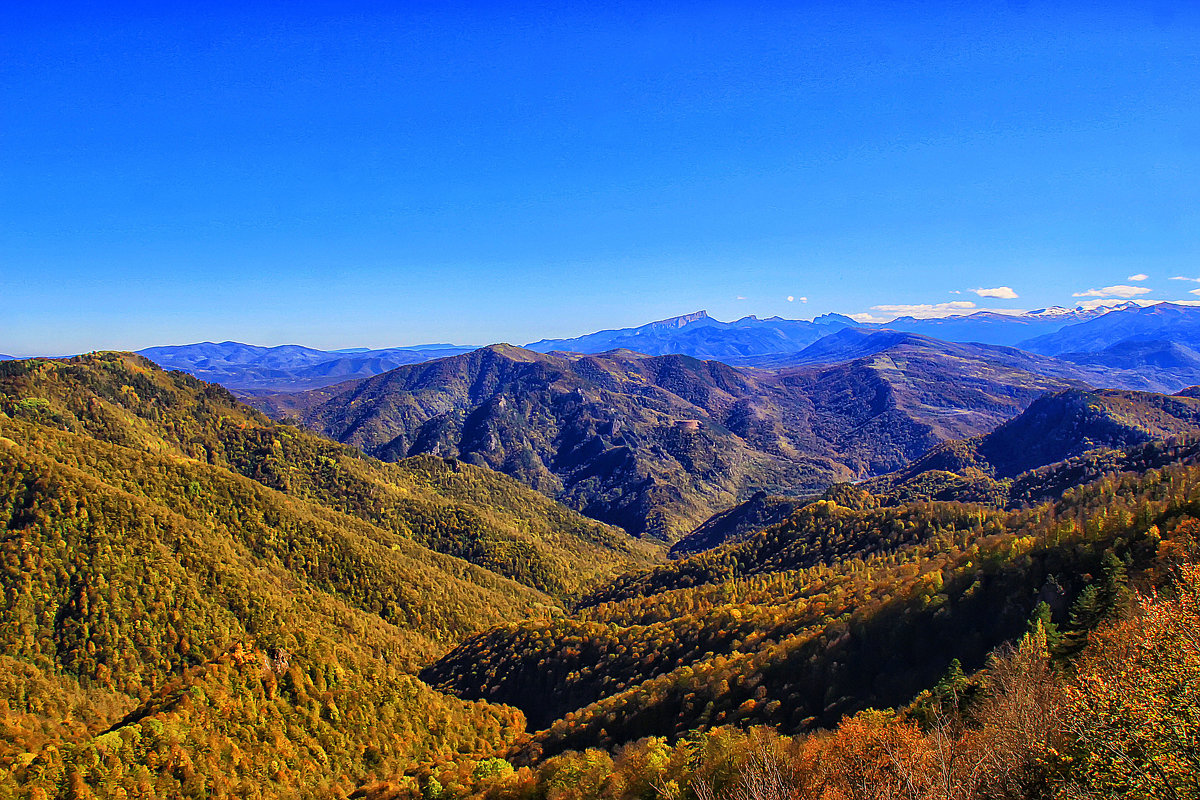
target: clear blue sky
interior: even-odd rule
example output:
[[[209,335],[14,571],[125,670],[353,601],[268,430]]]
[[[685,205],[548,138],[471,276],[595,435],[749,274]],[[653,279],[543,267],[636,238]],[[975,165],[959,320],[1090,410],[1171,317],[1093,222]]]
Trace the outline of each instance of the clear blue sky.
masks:
[[[827,311],[885,314],[871,307],[968,302],[996,309],[1079,303],[1074,294],[1121,285],[1144,289],[1141,299],[1196,299],[1184,277],[1200,277],[1200,14],[1195,3],[983,2],[740,5],[695,3],[429,4],[5,4],[0,34],[0,351],[22,355],[224,339],[330,347],[529,340],[634,324],[703,308],[725,320],[749,314],[809,317]],[[1010,287],[1017,299],[981,299],[970,289]]]

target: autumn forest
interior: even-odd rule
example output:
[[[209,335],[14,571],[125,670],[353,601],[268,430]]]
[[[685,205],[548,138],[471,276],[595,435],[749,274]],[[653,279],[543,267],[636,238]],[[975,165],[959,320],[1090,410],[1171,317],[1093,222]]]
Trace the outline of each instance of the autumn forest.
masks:
[[[778,502],[754,495],[747,510],[718,515],[668,554],[667,543],[589,517],[500,471],[454,458],[417,454],[384,461],[248,407],[224,389],[126,353],[98,353],[69,359],[0,361],[0,500],[4,594],[0,615],[0,798],[150,797],[608,799],[1200,797],[1200,429],[1200,399],[1124,391],[1051,393],[987,435],[946,442],[899,471]]]

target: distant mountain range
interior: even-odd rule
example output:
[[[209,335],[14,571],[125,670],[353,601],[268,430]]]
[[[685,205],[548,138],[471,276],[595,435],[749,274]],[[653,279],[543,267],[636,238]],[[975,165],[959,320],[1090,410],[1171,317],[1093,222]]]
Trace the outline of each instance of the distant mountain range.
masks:
[[[1016,315],[987,312],[933,319],[918,319],[910,316],[900,317],[888,323],[860,323],[845,315],[826,314],[809,321],[773,317],[762,319],[750,316],[728,323],[712,319],[704,310],[632,328],[608,330],[568,339],[547,339],[529,344],[526,348],[540,352],[598,353],[621,348],[652,355],[675,353],[739,364],[758,357],[798,352],[828,335],[847,328],[870,330],[886,329],[920,334],[948,341],[1011,345],[1032,337],[1058,331],[1064,327],[1098,317],[1110,310],[1054,307]]]
[[[1085,367],[1110,370],[1110,376],[1123,378],[1120,382],[1127,387],[1169,392],[1200,384],[1200,352],[1186,345],[1171,341],[1157,340],[1125,340],[1095,352],[1072,352],[1059,354],[1057,358]]]
[[[227,341],[220,343],[207,342],[188,345],[153,347],[138,352],[163,368],[185,371],[203,380],[219,383],[242,394],[269,391],[294,391],[325,386],[352,378],[376,375],[397,367],[470,351],[473,347],[442,344],[372,350],[363,348],[327,351],[295,345],[264,347]]]
[[[724,323],[701,311],[632,328],[607,330],[567,339],[542,339],[524,348],[541,353],[597,354],[622,349],[649,355],[678,354],[735,365],[772,369],[853,360],[900,340],[896,334],[910,333],[953,342],[1010,346],[1015,344],[1043,355],[1071,354],[1069,360],[1084,366],[1118,371],[1106,385],[1170,392],[1196,381],[1189,354],[1169,352],[1153,356],[1119,349],[1100,358],[1079,358],[1077,354],[1097,352],[1130,337],[1200,347],[1200,309],[1167,304],[1143,308],[1131,303],[1116,309],[1050,308],[1013,316],[989,312],[935,319],[901,317],[886,324],[858,322],[844,315],[826,314],[811,321],[748,317]],[[472,347],[444,343],[380,349],[352,348],[328,351],[293,345],[263,347],[230,342],[147,348],[139,352],[165,368],[184,370],[200,378],[220,383],[242,395],[297,391],[325,387],[350,379],[382,374],[390,369],[472,351]]]
[[[772,353],[795,352],[828,334],[858,324],[851,318],[830,313],[810,321],[783,319],[779,317],[760,319],[750,316],[729,323],[716,320],[703,311],[655,322],[635,328],[602,331],[571,339],[546,339],[526,345],[527,349],[544,353],[559,351],[590,354],[626,349],[649,355],[679,354],[733,363],[740,358]]]
[[[1047,355],[1101,351],[1123,342],[1165,340],[1200,349],[1200,308],[1169,303],[1162,303],[1145,307],[1131,306],[1120,308],[1090,320],[1063,328],[1056,332],[1025,340],[1019,344],[1020,348]]]
[[[1113,311],[1108,307],[1089,309],[1079,307],[1071,309],[1056,306],[1014,315],[983,311],[965,315],[954,315],[942,318],[920,319],[909,316],[901,317],[887,323],[876,324],[875,327],[911,332],[954,342],[975,342],[1000,345],[1019,346],[1021,342],[1031,337],[1055,332],[1063,328],[1097,318]],[[1117,308],[1137,308],[1136,304],[1128,303]]]
[[[1010,348],[948,343],[912,334],[885,333],[865,356],[835,365],[747,371],[684,356],[648,356],[627,351],[581,356],[550,355],[503,344],[320,390],[257,399],[255,404],[277,417],[292,415],[312,428],[387,461],[425,453],[458,458],[500,470],[594,518],[622,526],[631,533],[671,540],[713,514],[760,490],[796,495],[817,493],[832,482],[887,472],[919,457],[942,441],[986,433],[1016,414],[1043,392],[1086,386],[1093,375],[1082,367]]]

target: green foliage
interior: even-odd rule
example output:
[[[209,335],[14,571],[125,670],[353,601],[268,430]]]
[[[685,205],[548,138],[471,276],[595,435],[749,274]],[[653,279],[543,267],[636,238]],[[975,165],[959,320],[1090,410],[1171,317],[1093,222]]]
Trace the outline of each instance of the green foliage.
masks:
[[[511,763],[504,759],[494,757],[480,761],[475,767],[473,771],[473,778],[477,780],[493,779],[504,779],[514,774],[515,770]]]
[[[1052,610],[1048,602],[1042,601],[1035,608],[1031,616],[1026,633],[1033,633],[1038,632],[1045,637],[1049,650],[1054,651],[1059,648],[1062,637],[1057,624],[1052,620]]]

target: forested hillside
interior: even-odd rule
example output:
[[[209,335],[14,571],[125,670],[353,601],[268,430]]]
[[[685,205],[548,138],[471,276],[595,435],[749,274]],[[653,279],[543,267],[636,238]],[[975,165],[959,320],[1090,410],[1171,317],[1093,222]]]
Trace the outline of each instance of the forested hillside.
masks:
[[[763,492],[758,492],[745,502],[717,514],[707,520],[672,546],[669,552],[670,557],[681,557],[712,548],[730,542],[740,541],[765,528],[783,521],[795,511],[806,504],[807,500],[777,496],[770,496]]]
[[[229,470],[293,497],[342,512],[439,551],[464,558],[539,589],[561,596],[592,576],[645,557],[645,549],[616,530],[587,519],[490,470],[436,458],[418,458],[386,465],[309,432],[276,423],[241,403],[219,386],[203,383],[182,373],[163,371],[141,357],[127,354],[96,354],[63,361],[39,360],[9,362],[0,367],[0,408],[13,420],[29,422],[38,430],[59,429],[140,451],[196,461]],[[120,474],[100,457],[94,468]]]
[[[1159,556],[1168,541],[1191,547],[1188,519],[1200,510],[1200,466],[1176,466],[1139,475],[1111,476],[1068,492],[1061,501],[1014,513],[961,504],[924,503],[880,509],[863,496],[851,508],[823,499],[744,542],[623,577],[584,598],[572,618],[505,626],[467,641],[423,674],[434,684],[467,697],[487,697],[521,706],[540,730],[522,752],[529,757],[591,746],[612,746],[644,736],[674,736],[716,724],[769,724],[788,734],[836,724],[845,713],[902,704],[938,679],[956,658],[967,670],[982,667],[989,651],[1020,633],[1039,602],[1046,602],[1054,620],[1078,638],[1114,603],[1130,573],[1149,585],[1162,578]]]
[[[372,462],[335,443],[273,423],[233,400],[225,391],[126,354],[98,354],[65,361],[10,361],[0,368],[0,515],[3,605],[0,609],[0,722],[0,793],[24,796],[325,796],[348,792],[371,774],[397,771],[441,754],[496,752],[525,728],[519,711],[442,696],[414,678],[416,670],[464,636],[502,622],[560,614],[557,597],[576,591],[592,579],[647,558],[638,546],[506,478],[477,468],[427,458],[396,466]]]
[[[1139,471],[1194,457],[1194,446],[1185,443],[1200,436],[1200,402],[1190,396],[1109,390],[1082,391],[1072,390],[1039,398],[1026,411],[985,436],[946,442],[906,467],[862,484],[889,504],[920,499],[958,500],[996,505],[1027,505],[1059,497],[1066,489],[1093,480],[1108,471]]]

